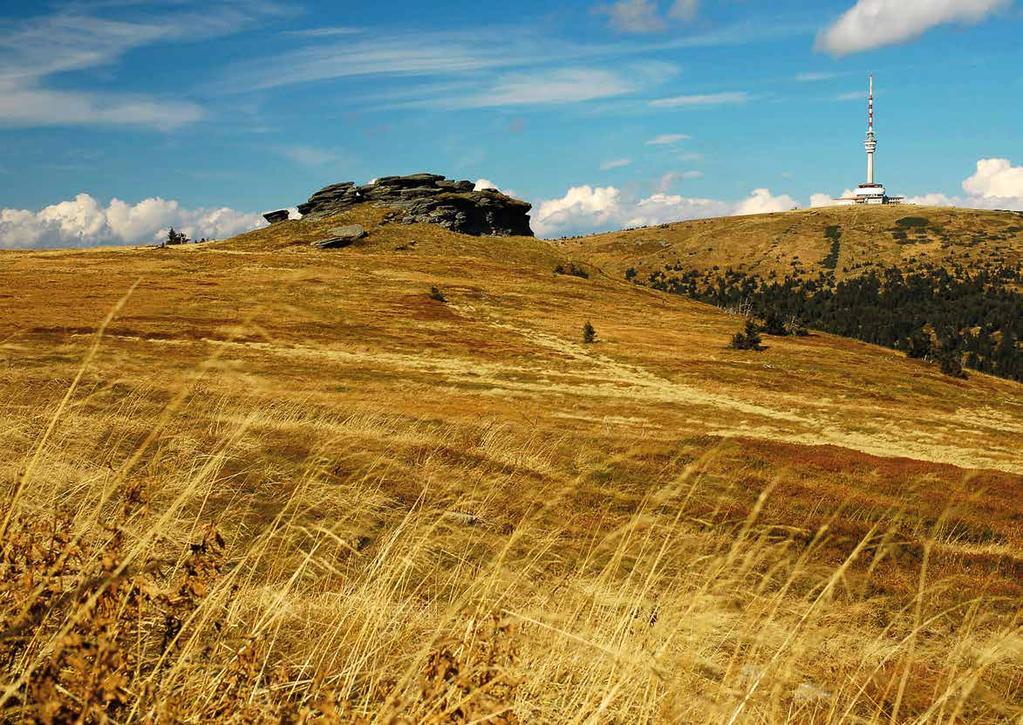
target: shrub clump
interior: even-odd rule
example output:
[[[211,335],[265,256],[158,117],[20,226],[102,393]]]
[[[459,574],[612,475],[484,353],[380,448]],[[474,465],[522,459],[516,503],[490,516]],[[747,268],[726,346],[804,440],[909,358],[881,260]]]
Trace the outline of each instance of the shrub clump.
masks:
[[[589,278],[589,273],[574,262],[570,262],[567,264],[559,264],[554,268],[554,274],[573,276],[586,279]]]
[[[596,339],[596,330],[588,320],[583,326],[582,333],[584,343],[589,344],[594,343]]]
[[[443,303],[447,302],[447,299],[443,293],[438,287],[432,285],[429,295],[430,298],[436,301]]]
[[[743,331],[735,333],[732,338],[730,345],[731,349],[742,350],[751,350],[760,351],[766,348],[762,345],[761,331],[760,326],[753,320],[747,320]]]

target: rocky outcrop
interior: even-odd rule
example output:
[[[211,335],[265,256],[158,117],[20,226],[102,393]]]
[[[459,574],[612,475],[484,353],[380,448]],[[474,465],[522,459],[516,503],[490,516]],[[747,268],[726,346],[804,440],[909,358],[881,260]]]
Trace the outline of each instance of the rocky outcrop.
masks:
[[[314,193],[306,203],[299,205],[298,209],[306,219],[328,218],[344,212],[359,204],[367,203],[394,209],[393,220],[404,224],[425,223],[436,224],[456,232],[478,236],[532,236],[529,221],[530,204],[510,197],[494,189],[475,191],[473,182],[449,180],[442,176],[431,174],[383,177],[370,184],[358,186],[351,182],[330,185]]]
[[[290,214],[289,210],[285,209],[283,210],[279,210],[273,211],[263,214],[263,218],[270,224],[272,225],[280,223],[289,219]]]

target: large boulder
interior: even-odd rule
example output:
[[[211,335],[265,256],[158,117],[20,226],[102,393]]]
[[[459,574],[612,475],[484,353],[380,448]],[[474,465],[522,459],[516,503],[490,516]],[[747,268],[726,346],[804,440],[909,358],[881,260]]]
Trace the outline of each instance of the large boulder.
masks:
[[[478,236],[534,236],[529,224],[530,204],[510,197],[494,189],[475,191],[472,181],[455,181],[436,174],[415,174],[415,175],[382,177],[367,185],[357,186],[352,182],[333,184],[318,191],[298,207],[304,218],[317,219],[338,215],[359,204],[368,203],[395,210],[394,220],[404,224],[425,223],[436,224],[456,232]]]
[[[313,242],[312,245],[322,249],[333,249],[346,247],[367,236],[367,233],[361,225],[353,224],[328,230],[331,236],[327,238]]]

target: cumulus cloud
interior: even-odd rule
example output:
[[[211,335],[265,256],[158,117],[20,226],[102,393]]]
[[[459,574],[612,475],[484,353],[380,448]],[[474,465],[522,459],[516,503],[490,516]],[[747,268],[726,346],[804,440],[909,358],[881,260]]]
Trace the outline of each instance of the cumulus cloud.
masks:
[[[836,55],[845,55],[912,40],[934,27],[951,22],[977,22],[1009,4],[1012,0],[858,0],[855,4],[832,25],[820,33],[817,39],[817,48]]]
[[[1023,166],[1014,166],[1010,160],[1001,158],[978,159],[974,173],[961,183],[965,196],[948,196],[942,193],[931,193],[907,198],[907,202],[920,205],[941,206],[958,206],[970,208],[1023,210]]]
[[[489,180],[484,178],[479,178],[475,183],[474,187],[474,191],[491,190],[499,191],[499,189],[494,183]]]
[[[852,202],[841,201],[840,198],[853,196],[855,193],[853,190],[847,189],[842,192],[838,199],[834,198],[829,194],[823,193],[815,193],[810,196],[810,208],[817,208],[847,205]]]
[[[773,196],[768,188],[760,188],[753,191],[749,197],[738,204],[733,213],[737,215],[746,215],[770,213],[790,210],[799,206],[798,202],[790,196],[786,195]]]
[[[533,217],[533,230],[541,237],[551,237],[642,226],[648,226],[691,219],[740,214],[764,213],[787,210],[799,205],[788,195],[774,196],[766,189],[757,189],[748,198],[734,202],[670,194],[660,191],[644,198],[631,197],[614,186],[598,187],[584,185],[570,188],[562,198],[544,200],[538,205]]]
[[[998,158],[978,160],[975,173],[963,182],[962,187],[971,198],[981,198],[997,204],[999,200],[1004,200],[1010,205],[1018,205],[1023,198],[1023,167],[1015,167],[1008,159]]]
[[[904,201],[909,204],[925,206],[957,206],[962,204],[962,200],[956,197],[950,197],[942,193],[929,193],[927,194],[908,197]]]
[[[0,209],[0,248],[60,247],[64,246],[122,244],[147,244],[163,240],[171,226],[192,238],[226,238],[266,224],[259,213],[241,212],[227,207],[190,209],[182,207],[177,201],[153,197],[133,204],[114,198],[105,206],[89,194],[81,193],[74,198],[48,206],[38,211],[19,209]]]

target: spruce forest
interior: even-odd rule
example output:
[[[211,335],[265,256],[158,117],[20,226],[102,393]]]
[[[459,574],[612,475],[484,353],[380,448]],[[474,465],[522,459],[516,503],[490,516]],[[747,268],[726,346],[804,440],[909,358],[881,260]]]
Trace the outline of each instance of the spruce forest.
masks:
[[[649,274],[648,286],[753,315],[763,320],[765,333],[779,335],[804,326],[905,351],[909,356],[939,363],[949,374],[960,375],[963,367],[1018,381],[1023,380],[1023,351],[1019,348],[1023,335],[1023,277],[1018,267],[996,266],[974,271],[923,264],[908,272],[894,267],[870,270],[858,276],[837,281],[832,271],[824,271],[809,279],[793,274],[774,280],[734,270],[687,270],[679,262]],[[635,271],[630,269],[625,276],[637,282]]]

